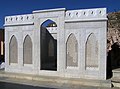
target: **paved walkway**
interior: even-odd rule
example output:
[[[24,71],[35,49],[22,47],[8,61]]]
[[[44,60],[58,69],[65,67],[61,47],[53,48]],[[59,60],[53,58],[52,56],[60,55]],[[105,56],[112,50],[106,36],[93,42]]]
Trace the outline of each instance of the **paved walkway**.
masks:
[[[0,81],[3,85],[3,83],[7,83],[10,84],[8,83],[16,84],[16,87],[19,87],[17,85],[17,84],[26,85],[28,85],[32,87],[48,87],[45,89],[112,89],[110,88],[104,87],[99,87],[95,85],[96,84],[99,84],[94,81],[92,80],[85,81],[83,80],[78,81],[80,80],[73,80],[75,79],[69,80],[71,79],[65,79],[67,80],[64,79],[53,77],[37,76],[29,75],[20,74],[10,73],[5,73],[4,71],[0,71]],[[103,84],[103,85],[100,86],[104,86],[104,84],[104,83],[106,83],[105,86],[107,84],[106,82],[102,81],[102,83],[99,83],[100,84]],[[93,86],[94,86],[96,87],[89,86],[89,84],[94,84]],[[112,88],[113,89],[120,89],[118,88]],[[39,89],[37,88],[32,88],[35,89]],[[22,89],[22,88],[18,88],[20,89]],[[10,88],[5,88],[8,89]],[[96,82],[99,82],[97,81],[96,81]],[[17,88],[15,88],[17,89],[19,89]]]
[[[115,88],[98,87],[86,86],[80,86],[70,85],[64,84],[60,85],[62,84],[59,85],[55,84],[45,83],[41,82],[43,83],[36,81],[21,80],[19,79],[20,80],[12,79],[8,79],[4,81],[3,80],[2,78],[2,82],[0,78],[1,83],[0,81],[0,89],[3,89],[1,88],[6,89],[120,89],[118,88],[113,87]]]

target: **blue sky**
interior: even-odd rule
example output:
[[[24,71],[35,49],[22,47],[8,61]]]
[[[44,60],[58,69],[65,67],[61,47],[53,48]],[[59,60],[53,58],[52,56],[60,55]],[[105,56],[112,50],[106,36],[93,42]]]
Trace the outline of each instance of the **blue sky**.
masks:
[[[32,13],[32,11],[37,10],[48,9],[59,8],[74,9],[94,8],[105,7],[107,8],[108,12],[119,11],[120,9],[120,0],[1,0],[0,3],[0,26],[2,29],[4,22],[4,17],[7,16],[21,14],[25,14]]]

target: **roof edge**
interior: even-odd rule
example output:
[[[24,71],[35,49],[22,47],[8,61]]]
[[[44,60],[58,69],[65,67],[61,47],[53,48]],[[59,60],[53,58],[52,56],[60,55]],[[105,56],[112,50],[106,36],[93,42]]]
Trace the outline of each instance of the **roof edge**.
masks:
[[[51,9],[41,10],[36,10],[31,13],[39,13],[50,12],[61,11],[65,11],[67,9],[63,8],[59,8],[55,9]]]

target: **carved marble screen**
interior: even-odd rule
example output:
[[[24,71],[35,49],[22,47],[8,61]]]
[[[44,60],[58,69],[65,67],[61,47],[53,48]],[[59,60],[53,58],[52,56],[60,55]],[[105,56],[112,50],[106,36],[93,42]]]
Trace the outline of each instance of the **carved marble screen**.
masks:
[[[76,38],[73,33],[71,34],[70,35],[68,38],[66,45],[67,55],[66,53],[67,61],[67,67],[77,67],[78,65],[78,43],[76,39]]]
[[[93,33],[89,35],[87,39],[86,46],[86,51],[85,49],[86,53],[86,56],[85,54],[86,58],[86,69],[88,67],[89,68],[93,67],[91,68],[97,68],[98,66],[98,41],[96,39],[95,35]]]
[[[9,45],[9,63],[18,63],[18,45],[16,37],[13,35],[11,38]]]
[[[32,64],[32,42],[30,36],[27,35],[25,38],[23,45],[23,63],[26,64]]]

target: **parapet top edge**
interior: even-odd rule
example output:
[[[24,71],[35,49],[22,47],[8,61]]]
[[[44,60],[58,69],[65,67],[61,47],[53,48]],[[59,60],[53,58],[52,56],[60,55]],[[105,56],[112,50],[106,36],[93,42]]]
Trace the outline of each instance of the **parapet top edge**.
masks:
[[[80,19],[94,18],[107,18],[107,14],[106,16],[107,11],[106,8],[95,8],[93,9],[86,9],[74,10],[70,10],[66,11],[65,15],[65,19],[71,19],[76,18],[74,19],[79,19],[82,18]]]
[[[16,22],[14,23],[19,22],[29,21],[34,19],[34,15],[32,14],[23,14],[25,15],[20,15],[8,16],[5,17],[5,23],[11,23]]]
[[[32,12],[34,13],[39,13],[48,12],[61,11],[65,11],[67,9],[63,8],[59,8],[55,9],[51,9],[41,10],[36,10]]]
[[[22,15],[17,15],[5,16],[5,18],[14,17],[26,16],[30,16],[34,14],[20,14]]]
[[[107,11],[107,8],[92,8],[90,9],[80,9],[70,10],[66,10],[66,12],[73,11],[82,11],[95,10],[103,10]]]

